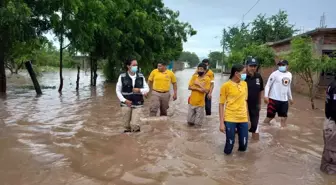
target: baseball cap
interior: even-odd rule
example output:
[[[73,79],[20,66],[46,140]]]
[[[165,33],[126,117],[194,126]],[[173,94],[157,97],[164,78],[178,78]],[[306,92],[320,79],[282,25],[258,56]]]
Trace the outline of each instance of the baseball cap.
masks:
[[[279,61],[277,65],[288,65],[289,64],[287,60],[283,60]]]
[[[252,65],[250,66],[257,65],[258,65],[258,63],[256,59],[255,58],[251,58],[249,57],[246,62],[246,65]]]

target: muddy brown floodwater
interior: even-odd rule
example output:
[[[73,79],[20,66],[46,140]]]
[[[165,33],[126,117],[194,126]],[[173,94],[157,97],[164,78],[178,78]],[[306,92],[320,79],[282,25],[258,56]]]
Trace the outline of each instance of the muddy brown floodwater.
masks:
[[[81,74],[80,92],[76,94],[75,90],[76,71],[65,71],[64,78],[65,87],[62,97],[57,93],[57,89],[43,89],[44,96],[37,98],[34,91],[16,87],[14,83],[22,85],[31,83],[26,73],[23,78],[12,77],[9,81],[9,88],[7,97],[1,100],[0,119],[0,184],[7,185],[33,185],[37,184],[54,185],[131,185],[135,184],[158,185],[229,185],[233,184],[260,185],[317,185],[336,184],[336,177],[323,174],[319,171],[320,159],[323,145],[322,132],[323,111],[310,111],[308,101],[303,97],[296,95],[296,103],[290,110],[289,127],[282,130],[278,128],[279,122],[274,122],[271,126],[261,125],[260,142],[250,141],[247,153],[240,153],[235,150],[232,156],[224,156],[223,149],[226,136],[218,131],[218,102],[220,85],[227,80],[226,76],[222,77],[217,73],[213,98],[213,115],[207,118],[206,123],[200,128],[189,128],[186,123],[188,90],[187,86],[189,78],[194,70],[185,70],[176,73],[178,80],[178,100],[171,103],[168,121],[153,121],[143,120],[141,133],[124,134],[120,120],[119,104],[115,92],[115,84],[104,84],[102,76],[98,78],[98,87],[94,90],[90,90],[88,74]],[[47,73],[40,80],[41,85],[50,86],[58,86],[58,73]],[[265,106],[262,107],[261,120],[265,117]]]

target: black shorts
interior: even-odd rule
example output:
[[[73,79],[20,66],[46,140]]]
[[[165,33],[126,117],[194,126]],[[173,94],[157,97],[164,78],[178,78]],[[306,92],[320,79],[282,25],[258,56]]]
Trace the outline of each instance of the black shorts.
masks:
[[[288,101],[281,101],[270,99],[269,98],[269,102],[267,106],[267,117],[270,118],[274,118],[276,114],[277,113],[279,117],[287,117],[289,105],[288,107]]]

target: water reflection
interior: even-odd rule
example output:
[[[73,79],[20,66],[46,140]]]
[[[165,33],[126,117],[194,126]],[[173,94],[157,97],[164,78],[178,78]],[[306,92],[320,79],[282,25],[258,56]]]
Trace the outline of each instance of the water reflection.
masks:
[[[120,185],[137,184],[192,184],[196,185],[229,184],[249,184],[253,185],[286,184],[304,185],[315,184],[333,184],[335,180],[333,176],[327,176],[319,172],[320,156],[322,149],[322,136],[320,128],[321,116],[297,109],[291,109],[291,115],[288,129],[281,130],[275,125],[271,126],[261,125],[260,142],[250,141],[248,152],[244,153],[239,153],[235,150],[232,156],[223,156],[223,149],[226,136],[218,132],[218,102],[220,85],[227,80],[226,76],[216,75],[215,88],[213,98],[213,115],[207,118],[206,124],[199,128],[188,127],[186,123],[187,107],[187,99],[190,93],[187,89],[189,78],[195,70],[185,70],[177,73],[178,82],[178,100],[171,103],[168,120],[157,120],[149,121],[144,119],[141,132],[133,134],[123,134],[120,119],[119,103],[115,94],[115,88],[113,84],[103,84],[104,78],[99,74],[98,85],[95,89],[91,89],[89,76],[82,73],[80,77],[80,92],[75,92],[76,71],[64,71],[64,90],[62,96],[58,94],[57,89],[43,89],[43,96],[36,98],[34,90],[18,88],[16,84],[9,84],[9,90],[6,99],[0,101],[0,114],[1,118],[0,127],[0,178],[3,184],[116,184]],[[58,87],[59,80],[57,73],[48,73],[39,79],[41,85]],[[19,85],[32,85],[28,77],[19,80]],[[263,106],[260,121],[266,113]]]

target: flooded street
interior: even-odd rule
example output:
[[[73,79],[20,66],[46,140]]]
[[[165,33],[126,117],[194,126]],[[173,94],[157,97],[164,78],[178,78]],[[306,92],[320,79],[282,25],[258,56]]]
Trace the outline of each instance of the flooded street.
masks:
[[[144,119],[139,133],[124,134],[120,118],[119,102],[116,96],[114,84],[105,84],[103,76],[99,75],[96,89],[91,91],[89,74],[81,74],[79,94],[75,91],[76,71],[64,71],[64,87],[62,96],[53,88],[43,89],[44,96],[37,98],[34,90],[14,87],[11,83],[18,80],[10,79],[7,98],[0,100],[0,184],[7,185],[33,185],[37,184],[60,185],[131,185],[135,184],[156,185],[238,185],[242,184],[251,185],[319,185],[336,184],[336,177],[323,174],[319,169],[323,144],[322,135],[322,124],[324,115],[321,110],[313,111],[307,110],[310,106],[309,101],[302,97],[294,96],[295,104],[290,110],[288,128],[281,130],[276,126],[280,123],[274,123],[270,126],[262,124],[260,128],[260,142],[249,140],[248,152],[244,153],[237,152],[237,143],[232,156],[225,156],[223,152],[225,135],[219,132],[218,113],[219,87],[229,78],[216,73],[212,107],[213,115],[207,118],[206,123],[200,128],[192,128],[187,126],[186,119],[187,114],[188,82],[194,70],[185,70],[176,73],[178,82],[178,100],[170,104],[168,121],[151,121]],[[59,73],[47,73],[40,80],[41,85],[58,87],[59,81]],[[266,114],[265,105],[263,105],[260,120],[263,120]],[[20,84],[31,83],[29,78],[20,80]],[[317,104],[319,108],[323,108],[323,104]]]

